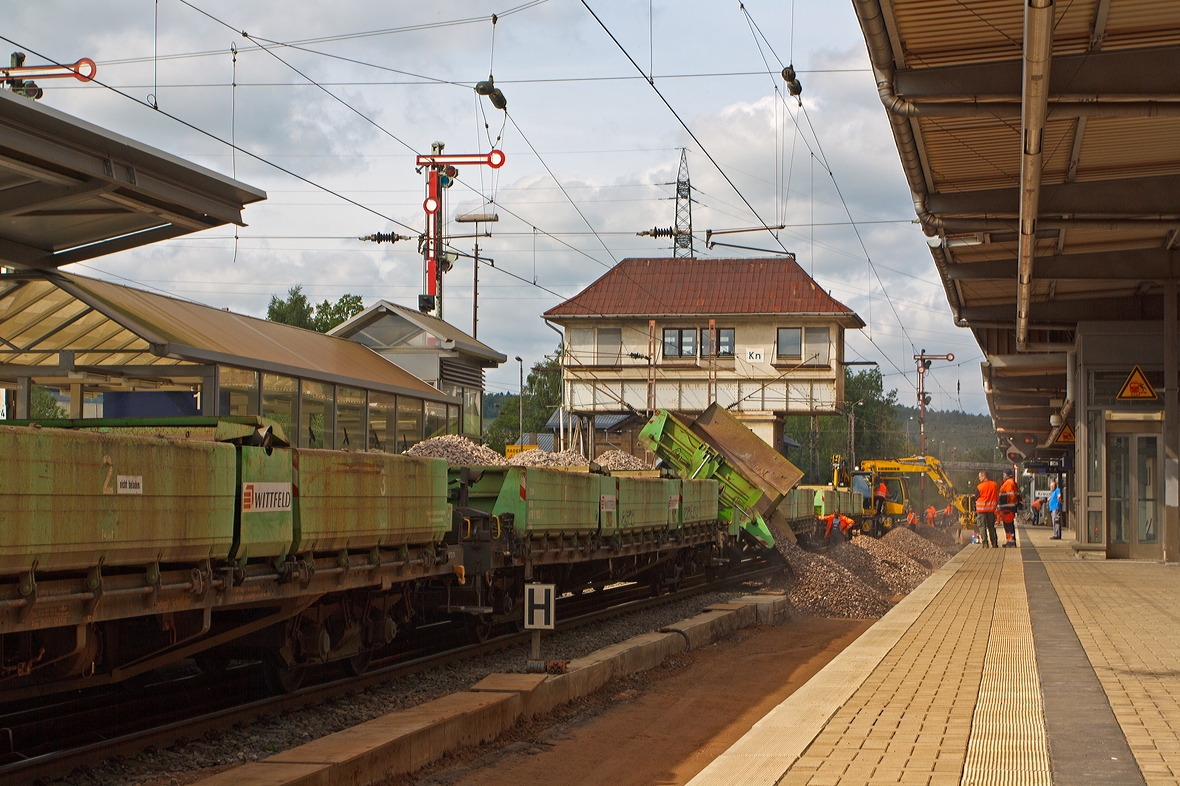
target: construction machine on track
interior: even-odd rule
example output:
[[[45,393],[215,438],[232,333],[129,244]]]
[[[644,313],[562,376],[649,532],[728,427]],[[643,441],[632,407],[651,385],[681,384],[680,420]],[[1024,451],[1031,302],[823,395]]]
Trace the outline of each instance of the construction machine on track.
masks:
[[[907,480],[914,476],[931,478],[940,496],[947,500],[963,530],[974,529],[974,514],[970,496],[957,492],[938,459],[927,456],[865,460],[855,469],[850,469],[847,460],[839,455],[832,456],[833,484],[836,488],[847,487],[862,494],[865,519],[872,519],[871,525],[864,528],[879,536],[897,523],[904,524],[914,502]],[[885,483],[886,493],[883,513],[877,513],[874,492],[881,483]]]

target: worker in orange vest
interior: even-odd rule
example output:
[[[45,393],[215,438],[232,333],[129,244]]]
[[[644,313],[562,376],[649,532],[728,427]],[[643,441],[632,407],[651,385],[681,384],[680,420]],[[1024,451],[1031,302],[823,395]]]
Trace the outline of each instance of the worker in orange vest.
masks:
[[[854,520],[837,512],[823,517],[820,519],[826,522],[825,540],[826,538],[832,547],[848,538],[848,533],[855,524]]]
[[[1017,485],[1013,478],[1013,473],[1005,470],[1003,484],[999,487],[997,509],[998,517],[1003,525],[1005,533],[1005,542],[1004,547],[1016,547],[1015,516],[1020,497]]]
[[[883,516],[885,511],[885,504],[887,493],[887,487],[882,479],[878,485],[874,493],[875,508],[877,516]]]
[[[933,527],[938,513],[937,509],[931,504],[926,511],[926,521],[927,525]]]
[[[990,480],[985,470],[978,473],[979,483],[977,487],[976,510],[976,519],[977,529],[984,547],[998,547],[997,535],[995,527],[999,488],[995,481]]]
[[[954,522],[954,508],[952,504],[948,504],[943,512],[944,520],[944,525],[949,525]]]
[[[907,517],[907,524],[911,529],[915,528],[920,523],[920,519],[917,513],[911,509],[909,509]]]

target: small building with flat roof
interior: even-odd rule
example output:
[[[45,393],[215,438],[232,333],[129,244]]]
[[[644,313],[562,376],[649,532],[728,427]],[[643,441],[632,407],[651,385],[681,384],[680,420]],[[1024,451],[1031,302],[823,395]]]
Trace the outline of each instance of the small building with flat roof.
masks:
[[[459,433],[476,440],[482,437],[482,404],[485,387],[484,370],[497,367],[506,361],[507,357],[440,318],[387,301],[381,300],[330,331],[330,335],[349,339],[372,349],[383,357],[449,396],[463,401]]]

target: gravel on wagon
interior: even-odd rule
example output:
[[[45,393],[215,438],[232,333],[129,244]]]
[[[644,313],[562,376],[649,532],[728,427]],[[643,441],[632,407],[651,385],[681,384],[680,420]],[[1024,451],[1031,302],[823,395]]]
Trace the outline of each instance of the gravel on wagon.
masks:
[[[585,457],[574,451],[551,452],[539,449],[524,450],[508,460],[508,464],[514,466],[539,467],[561,467],[588,468],[589,462]]]
[[[646,461],[619,450],[609,450],[599,454],[595,461],[604,469],[610,471],[625,471],[648,470],[652,468]]]
[[[490,448],[475,443],[465,437],[454,435],[446,435],[425,440],[416,444],[406,451],[406,455],[421,457],[446,459],[451,466],[503,466],[508,463],[505,458]]]
[[[523,643],[472,659],[397,678],[326,703],[223,732],[211,734],[168,749],[149,750],[132,757],[112,760],[85,772],[78,771],[58,783],[86,786],[182,786],[212,774],[211,769],[255,761],[394,711],[406,709],[467,688],[490,673],[523,672],[532,645]],[[708,605],[729,602],[760,587],[751,584],[732,590],[708,592],[570,630],[545,633],[542,639],[542,657],[546,659],[573,659],[699,614]]]
[[[882,542],[914,559],[932,570],[940,567],[948,561],[951,554],[940,548],[930,541],[903,527],[898,527],[893,529],[882,538]]]

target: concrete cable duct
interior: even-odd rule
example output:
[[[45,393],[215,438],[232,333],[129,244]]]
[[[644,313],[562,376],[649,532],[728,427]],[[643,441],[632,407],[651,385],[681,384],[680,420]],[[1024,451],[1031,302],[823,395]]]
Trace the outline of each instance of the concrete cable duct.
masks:
[[[1020,186],[1020,208],[1016,336],[1018,351],[1027,351],[1029,320],[1042,168],[1043,137],[1048,107],[1048,91],[1055,11],[1055,0],[1027,0],[1024,19],[1022,117],[1022,148]]]

